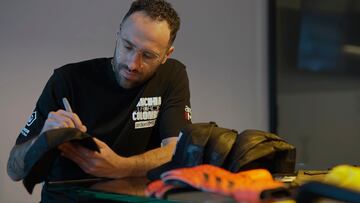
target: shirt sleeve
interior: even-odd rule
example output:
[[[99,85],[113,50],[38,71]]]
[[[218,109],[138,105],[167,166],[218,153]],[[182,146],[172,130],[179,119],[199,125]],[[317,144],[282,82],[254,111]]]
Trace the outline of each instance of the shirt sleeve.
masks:
[[[160,121],[159,125],[160,135],[161,140],[170,137],[174,137],[178,136],[180,130],[187,124],[191,124],[191,110],[190,99],[189,82],[185,67],[184,65],[179,62],[175,64],[176,68],[173,68],[172,75],[169,79],[169,85],[167,90],[165,99],[162,103],[160,114]]]
[[[63,80],[57,72],[55,71],[47,82],[39,98],[33,111],[23,129],[22,128],[18,137],[16,141],[16,145],[18,145],[28,141],[37,136],[38,136],[48,116],[49,112],[59,110],[57,109],[63,108],[60,101],[61,101],[62,95],[64,95],[64,85]]]

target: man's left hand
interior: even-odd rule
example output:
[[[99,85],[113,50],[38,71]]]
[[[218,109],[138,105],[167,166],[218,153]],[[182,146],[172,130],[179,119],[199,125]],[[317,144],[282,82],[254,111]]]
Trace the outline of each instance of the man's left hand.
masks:
[[[93,151],[83,147],[69,142],[62,144],[58,147],[62,152],[62,155],[71,160],[75,162],[83,171],[87,173],[98,177],[117,178],[128,177],[131,173],[131,159],[117,155],[107,144],[95,138],[93,138],[99,148],[100,152]]]

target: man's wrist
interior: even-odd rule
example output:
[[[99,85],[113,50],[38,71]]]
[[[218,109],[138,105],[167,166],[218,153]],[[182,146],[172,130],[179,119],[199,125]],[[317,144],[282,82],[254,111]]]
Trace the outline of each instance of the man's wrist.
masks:
[[[113,173],[116,174],[115,177],[116,178],[133,177],[138,176],[136,168],[137,170],[140,161],[139,161],[137,157],[122,157],[120,156],[118,161],[117,162],[117,166],[115,170],[117,170]]]
[[[129,158],[130,163],[129,161],[130,166],[128,172],[129,170],[129,176],[134,177],[138,177],[146,175],[145,174],[144,170],[145,171],[147,167],[145,166],[146,162],[143,156],[141,155],[137,155],[139,156],[134,156]]]

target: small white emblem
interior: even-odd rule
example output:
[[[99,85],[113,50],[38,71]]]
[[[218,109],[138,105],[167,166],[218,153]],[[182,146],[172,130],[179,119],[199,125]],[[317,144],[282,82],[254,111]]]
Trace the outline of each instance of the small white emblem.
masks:
[[[29,118],[27,123],[26,126],[31,126],[34,121],[35,121],[37,117],[37,113],[38,112],[34,111]]]
[[[190,107],[186,105],[185,108],[184,116],[185,120],[191,120],[192,116],[192,111]]]

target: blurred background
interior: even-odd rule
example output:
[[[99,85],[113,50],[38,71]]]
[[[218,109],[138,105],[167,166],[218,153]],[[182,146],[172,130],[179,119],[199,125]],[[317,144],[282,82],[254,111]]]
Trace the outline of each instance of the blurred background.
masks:
[[[360,150],[359,146],[360,140],[360,28],[358,24],[360,17],[360,1],[352,0],[271,0],[272,11],[270,15],[273,19],[270,24],[274,32],[271,41],[273,45],[271,50],[273,61],[269,70],[275,73],[271,79],[276,85],[275,91],[270,92],[277,100],[271,108],[276,109],[276,123],[272,128],[277,129],[277,133],[297,147],[297,160],[299,168],[312,169],[327,169],[339,164],[347,164],[360,165]]]

